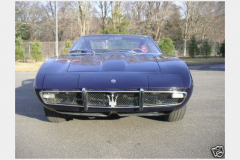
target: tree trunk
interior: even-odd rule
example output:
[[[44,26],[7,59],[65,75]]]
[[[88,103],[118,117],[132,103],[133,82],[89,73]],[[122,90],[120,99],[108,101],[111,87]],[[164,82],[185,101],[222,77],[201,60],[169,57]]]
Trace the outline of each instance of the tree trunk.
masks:
[[[184,39],[183,46],[183,55],[185,58],[186,54],[186,47],[187,49],[186,44],[186,39]]]
[[[78,3],[78,28],[80,36],[84,35],[83,34],[82,29],[83,31],[83,23],[82,25],[83,21],[83,9],[82,11],[83,5],[82,7],[83,3],[84,2],[80,1]]]
[[[157,22],[157,28],[155,40],[159,41],[158,40],[158,38],[160,30],[159,22]]]

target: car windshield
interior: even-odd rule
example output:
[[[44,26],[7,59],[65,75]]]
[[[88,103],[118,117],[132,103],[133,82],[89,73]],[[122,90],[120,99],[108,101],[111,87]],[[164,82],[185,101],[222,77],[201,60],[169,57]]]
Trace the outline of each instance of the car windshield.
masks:
[[[93,51],[97,53],[108,52],[121,52],[134,53],[138,53],[161,54],[161,50],[157,47],[155,43],[150,37],[146,36],[134,36],[114,35],[102,35],[96,36],[98,35],[94,36],[84,36],[80,37],[76,43],[74,45],[69,52],[69,53],[73,53],[79,51]]]

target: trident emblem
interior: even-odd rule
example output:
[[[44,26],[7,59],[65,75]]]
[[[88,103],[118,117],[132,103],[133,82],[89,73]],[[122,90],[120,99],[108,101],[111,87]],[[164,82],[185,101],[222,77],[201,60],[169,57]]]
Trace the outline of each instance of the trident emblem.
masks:
[[[112,92],[111,97],[108,95],[107,96],[109,101],[109,105],[112,107],[115,107],[117,103],[116,102],[116,101],[118,97],[118,94],[115,98],[115,101],[114,99],[114,95]]]

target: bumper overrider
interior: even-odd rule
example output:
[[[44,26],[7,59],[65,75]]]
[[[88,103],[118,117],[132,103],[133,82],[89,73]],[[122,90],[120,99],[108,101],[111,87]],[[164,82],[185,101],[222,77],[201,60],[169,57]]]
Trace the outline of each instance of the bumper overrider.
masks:
[[[151,116],[157,116],[167,114],[184,106],[188,101],[192,93],[192,88],[188,88],[177,90],[153,90],[151,91],[141,88],[138,90],[87,90],[85,87],[80,90],[40,90],[36,89],[37,96],[45,107],[50,110],[63,114],[85,116],[93,116],[104,117],[108,116],[113,113],[116,113],[121,116],[127,116],[131,115],[144,116],[144,115]]]

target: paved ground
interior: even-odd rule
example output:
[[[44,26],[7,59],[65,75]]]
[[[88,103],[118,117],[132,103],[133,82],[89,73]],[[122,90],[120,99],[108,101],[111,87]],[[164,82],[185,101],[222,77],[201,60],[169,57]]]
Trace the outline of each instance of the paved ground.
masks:
[[[172,123],[162,121],[156,118],[136,117],[126,117],[118,119],[108,118],[101,118],[92,120],[86,119],[75,119],[71,121],[57,124],[48,122],[44,115],[43,109],[39,101],[38,101],[32,88],[36,73],[30,72],[20,72],[16,73],[15,87],[16,87],[15,101],[16,105],[15,122],[16,126],[15,129],[15,157],[18,158],[213,158],[210,148],[219,145],[225,145],[225,70],[224,72],[225,65],[216,65],[212,66],[192,66],[190,67],[194,82],[194,91],[192,97],[189,102],[185,118],[181,121]]]

